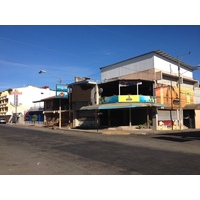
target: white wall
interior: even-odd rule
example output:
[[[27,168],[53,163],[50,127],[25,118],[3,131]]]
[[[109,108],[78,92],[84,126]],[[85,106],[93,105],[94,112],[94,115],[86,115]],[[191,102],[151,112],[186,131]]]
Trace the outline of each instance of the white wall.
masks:
[[[51,90],[48,88],[46,89],[40,88],[33,86],[30,85],[30,86],[19,88],[13,88],[13,91],[18,90],[18,92],[22,92],[22,95],[18,95],[18,103],[17,112],[20,112],[25,113],[23,112],[33,107],[39,107],[43,108],[44,106],[44,102],[33,103],[33,101],[38,101],[42,99],[50,97],[55,96],[55,91]],[[14,104],[14,95],[9,95],[9,104]],[[15,107],[14,107],[10,105],[9,108],[9,114],[12,114],[10,113],[15,112]]]
[[[49,88],[45,89],[32,86],[27,86],[29,87],[19,88],[18,87],[18,91],[22,92],[22,95],[18,95],[19,103],[22,103],[22,105],[25,105],[33,107],[38,106],[44,102],[37,103],[33,103],[33,101],[37,101],[48,97],[55,96],[55,91],[50,90]],[[43,107],[43,103],[41,106]]]
[[[200,88],[194,88],[194,103],[196,104],[200,104]]]
[[[168,72],[173,74],[177,74],[178,77],[178,65],[175,64],[157,56],[156,54],[154,57],[154,68],[157,69],[161,70],[162,71]],[[180,67],[180,74],[181,76],[185,76],[191,78],[193,78],[193,74],[192,72],[187,70],[187,69]]]
[[[101,68],[101,78],[102,82],[106,80],[107,79],[109,79],[125,75],[137,72],[142,71],[153,68],[154,66],[153,57],[153,53],[151,54],[149,54],[141,56],[131,59],[118,63],[114,64],[104,68]]]

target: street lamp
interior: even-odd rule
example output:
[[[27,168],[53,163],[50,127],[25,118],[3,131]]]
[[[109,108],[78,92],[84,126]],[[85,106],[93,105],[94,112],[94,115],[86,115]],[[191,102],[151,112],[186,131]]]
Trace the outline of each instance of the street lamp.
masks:
[[[68,107],[69,112],[68,119],[69,117],[68,121],[69,125],[68,127],[70,130],[71,116],[71,104],[70,97],[71,99],[70,95],[72,92],[72,88],[68,88],[68,92],[69,104],[69,109]]]
[[[45,70],[41,70],[40,72],[39,70],[39,74],[46,73],[46,71]]]
[[[49,74],[58,78],[59,78],[59,83],[63,82],[62,81],[60,77],[55,76],[55,75],[48,72],[48,75]],[[43,70],[41,70],[37,73],[41,74],[44,73],[47,73],[47,71]]]
[[[181,95],[181,78],[180,74],[181,76],[180,71],[180,57],[186,56],[191,54],[191,52],[188,52],[188,54],[184,54],[180,55],[177,56],[178,62],[178,77],[179,91],[179,127],[181,131],[182,129],[182,114],[181,116],[182,112],[182,104],[181,100],[182,102]]]
[[[199,63],[196,67],[195,65],[195,70],[199,70],[197,69],[200,68],[200,64]]]

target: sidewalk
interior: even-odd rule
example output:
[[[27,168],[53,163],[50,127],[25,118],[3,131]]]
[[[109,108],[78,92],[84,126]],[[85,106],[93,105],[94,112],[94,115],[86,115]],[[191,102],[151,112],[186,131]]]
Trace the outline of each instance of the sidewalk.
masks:
[[[136,129],[133,127],[126,126],[109,128],[99,129],[86,129],[76,128],[70,129],[67,127],[62,127],[60,130],[58,126],[52,127],[48,127],[43,124],[22,124],[19,123],[15,124],[9,124],[12,125],[23,126],[28,127],[32,127],[45,128],[53,130],[73,131],[88,132],[92,133],[96,133],[108,135],[126,135],[137,134],[141,135],[156,134],[168,134],[172,133],[176,134],[181,133],[199,132],[200,135],[200,129],[192,129],[174,130],[159,130],[155,131],[151,129]]]

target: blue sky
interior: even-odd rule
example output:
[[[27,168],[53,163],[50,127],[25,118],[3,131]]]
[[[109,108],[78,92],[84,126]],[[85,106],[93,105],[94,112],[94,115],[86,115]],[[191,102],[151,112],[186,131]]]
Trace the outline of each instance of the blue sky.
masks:
[[[200,26],[185,25],[181,26],[176,26],[162,25],[158,26],[154,25],[147,26],[147,25],[73,25],[52,26],[54,25],[26,25],[8,26],[0,25],[0,67],[2,75],[0,81],[0,92],[9,88],[26,86],[30,84],[40,87],[48,84],[53,90],[61,77],[63,84],[74,82],[74,76],[86,77],[90,77],[95,80],[100,80],[100,67],[104,66],[159,49],[175,57],[182,54],[186,54],[191,51],[190,56],[183,56],[181,60],[193,66],[200,64]],[[194,72],[194,78],[200,81],[200,69]],[[48,72],[44,74],[37,74],[40,70],[44,70]]]
[[[0,68],[1,72],[0,85],[0,91],[10,88],[25,86],[29,84],[40,86],[49,85],[53,90],[61,77],[63,83],[69,83],[73,82],[74,76],[89,76],[95,80],[100,80],[100,70],[99,68],[110,64],[158,49],[162,50],[175,57],[180,54],[187,54],[190,50],[192,55],[183,57],[182,60],[193,66],[200,64],[200,32],[199,1],[195,0],[185,1],[187,0],[178,1],[170,0],[166,1],[154,0],[142,0],[138,1],[126,0],[75,0],[71,1],[61,0],[28,0],[5,0],[1,1],[0,24]],[[134,196],[148,195],[147,198],[153,194],[153,199],[160,199],[160,193],[156,194],[152,192],[155,187],[160,191],[165,192],[165,188],[169,187],[168,180],[162,177],[154,181],[155,177],[145,180],[149,185],[145,188],[149,191],[143,194],[143,189],[144,181],[136,180],[135,182],[127,176],[125,180],[119,180],[127,183],[123,188],[120,184],[119,191],[115,182],[106,177],[106,183],[116,191],[106,195],[112,197],[126,197],[133,196],[132,190],[127,188],[132,187],[137,188],[134,192]],[[89,181],[87,176],[81,183],[80,189],[87,191],[88,186],[96,192],[102,185],[102,180],[93,181]],[[69,182],[62,179],[54,181],[57,185],[53,186],[55,195],[66,196],[59,188]],[[184,199],[189,195],[197,196],[198,189],[194,190],[194,183],[191,188],[187,186],[187,192],[180,197]],[[181,190],[184,186],[184,181],[169,177],[178,192],[177,185]],[[73,178],[68,186],[72,192],[70,196],[74,195]],[[194,78],[200,80],[200,69],[194,72]],[[29,178],[28,185],[35,186],[35,181]],[[52,182],[44,180],[43,184],[52,187]],[[48,72],[45,74],[37,74],[42,69]],[[145,26],[147,25],[175,25],[173,26]],[[93,192],[91,196],[87,194],[87,198],[93,199]],[[89,26],[68,26],[70,25],[91,25]],[[169,194],[170,198],[172,193],[176,195],[173,189]],[[21,188],[21,176],[18,184]],[[194,182],[194,177],[187,181]],[[6,195],[10,192],[4,189]],[[43,26],[45,25],[58,25],[56,26]],[[111,25],[123,25],[121,26],[109,26]],[[197,25],[195,26],[184,26],[186,25]],[[179,191],[177,198],[181,195]],[[148,187],[153,184],[153,188]],[[46,192],[43,197],[47,197]],[[184,177],[184,180],[189,178]]]

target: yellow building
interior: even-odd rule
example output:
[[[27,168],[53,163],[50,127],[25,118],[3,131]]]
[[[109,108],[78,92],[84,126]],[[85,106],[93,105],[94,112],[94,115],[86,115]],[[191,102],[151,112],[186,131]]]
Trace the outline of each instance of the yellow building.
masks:
[[[9,97],[11,94],[11,90],[9,90],[1,92],[0,97],[0,117],[2,117],[6,118],[7,121],[9,121],[11,116],[12,116],[12,114],[14,111],[14,109],[12,105],[10,105],[9,101]]]

